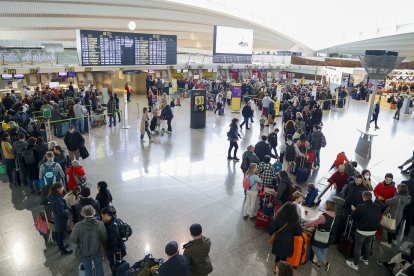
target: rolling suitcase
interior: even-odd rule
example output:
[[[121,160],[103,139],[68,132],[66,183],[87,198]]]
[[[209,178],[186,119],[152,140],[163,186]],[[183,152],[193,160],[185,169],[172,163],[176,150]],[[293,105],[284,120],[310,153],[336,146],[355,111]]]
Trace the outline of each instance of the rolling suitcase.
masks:
[[[268,230],[270,221],[270,216],[265,215],[261,209],[259,209],[257,213],[256,218],[255,226],[256,228],[260,228],[266,230]]]
[[[310,170],[307,168],[298,168],[296,174],[296,181],[297,183],[301,183],[306,182],[310,174]]]
[[[296,268],[297,267],[302,264],[306,263],[307,259],[307,251],[309,247],[309,238],[307,234],[303,233],[299,236],[295,236],[294,239],[294,251],[292,256],[286,259],[286,262]]]
[[[354,253],[354,239],[351,235],[353,223],[351,216],[348,216],[348,218],[346,224],[345,230],[338,245],[338,250],[347,258],[352,258]]]
[[[221,107],[219,110],[219,115],[224,115],[224,107]]]

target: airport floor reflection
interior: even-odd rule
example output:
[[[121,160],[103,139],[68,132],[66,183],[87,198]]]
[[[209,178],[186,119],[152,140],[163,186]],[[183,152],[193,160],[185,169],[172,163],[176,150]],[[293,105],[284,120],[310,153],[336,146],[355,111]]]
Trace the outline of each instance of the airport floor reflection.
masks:
[[[127,243],[128,250],[127,260],[131,263],[137,261],[150,251],[154,256],[166,258],[163,247],[169,240],[177,240],[181,246],[191,238],[188,228],[194,222],[200,223],[203,227],[203,234],[211,238],[213,244],[211,254],[214,267],[213,275],[247,276],[252,275],[272,275],[274,257],[267,242],[269,234],[254,228],[254,222],[242,220],[243,194],[240,164],[226,159],[228,146],[227,133],[231,119],[240,115],[231,113],[227,106],[224,117],[207,111],[207,127],[198,131],[190,129],[188,100],[182,100],[183,106],[174,108],[173,133],[155,137],[153,143],[139,141],[139,121],[136,102],[143,106],[144,98],[135,98],[129,106],[130,129],[123,129],[119,126],[94,128],[90,136],[86,136],[90,157],[82,162],[85,166],[89,181],[94,186],[92,190],[96,195],[95,182],[102,180],[107,181],[114,199],[114,204],[121,218],[132,226],[134,233]],[[0,185],[0,275],[78,275],[77,267],[79,263],[75,256],[60,256],[56,245],[46,243],[33,226],[34,219],[41,210],[38,195],[31,195],[25,187],[10,187],[4,180]],[[393,172],[397,183],[404,179],[396,167],[412,155],[414,125],[409,115],[402,115],[399,121],[392,120],[393,112],[382,108],[379,119],[378,137],[374,138],[372,160],[365,160],[355,157],[354,151],[358,137],[357,128],[364,129],[368,108],[366,103],[352,101],[349,108],[341,111],[325,111],[323,119],[323,131],[327,140],[327,147],[321,151],[321,168],[313,173],[310,180],[316,182],[327,173],[338,152],[345,151],[348,157],[371,170],[375,180],[381,181],[386,172]],[[360,265],[359,275],[385,275],[375,263],[376,259],[388,258],[396,251],[382,247],[377,241],[369,266]],[[332,245],[327,256],[332,265],[329,274],[344,275],[357,273],[346,267],[345,259]],[[244,139],[240,141],[238,155],[239,159],[249,144],[255,144],[260,138],[260,129],[257,116],[251,131],[242,130]],[[298,275],[318,275],[327,274],[307,264],[297,268]],[[276,121],[281,129],[281,118]],[[56,140],[63,145],[61,139]]]

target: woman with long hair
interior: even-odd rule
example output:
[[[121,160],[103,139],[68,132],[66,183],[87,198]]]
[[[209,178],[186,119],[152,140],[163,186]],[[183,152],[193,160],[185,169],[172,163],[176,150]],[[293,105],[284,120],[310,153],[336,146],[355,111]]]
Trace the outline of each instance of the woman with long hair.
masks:
[[[300,219],[298,214],[296,205],[291,202],[286,202],[277,212],[274,220],[270,226],[270,233],[275,235],[272,246],[272,253],[276,255],[275,260],[275,267],[281,261],[286,261],[287,258],[292,256],[294,251],[294,236],[298,236],[302,234],[302,228],[300,224]]]
[[[362,171],[361,174],[363,176],[363,180],[362,184],[370,191],[373,191],[373,189],[371,177],[371,172],[367,169],[366,169]]]
[[[246,191],[246,200],[244,204],[244,213],[243,218],[246,219],[249,217],[254,220],[255,216],[256,206],[257,202],[258,192],[262,190],[262,182],[260,178],[256,175],[258,171],[256,163],[250,163],[249,168],[246,173],[245,178],[248,178],[250,188]]]

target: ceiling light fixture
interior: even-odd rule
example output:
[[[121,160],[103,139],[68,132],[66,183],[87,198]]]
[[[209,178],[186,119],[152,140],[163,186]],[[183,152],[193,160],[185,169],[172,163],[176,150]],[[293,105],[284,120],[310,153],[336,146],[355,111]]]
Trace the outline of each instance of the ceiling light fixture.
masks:
[[[134,21],[130,21],[128,24],[128,26],[129,30],[134,31],[136,28],[136,23]]]

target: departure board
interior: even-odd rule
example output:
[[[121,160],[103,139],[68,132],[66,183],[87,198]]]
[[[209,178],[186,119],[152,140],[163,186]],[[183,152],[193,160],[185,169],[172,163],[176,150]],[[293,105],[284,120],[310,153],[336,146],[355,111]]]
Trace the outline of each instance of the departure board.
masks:
[[[117,32],[103,31],[77,30],[77,49],[81,66],[110,66],[147,65],[175,65],[177,62],[177,36],[173,35],[168,35],[146,34]]]

